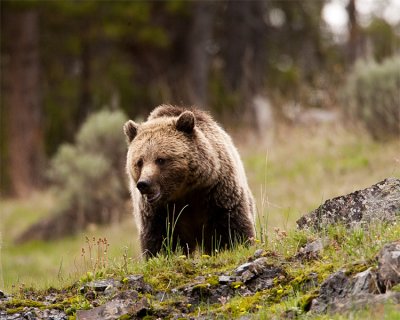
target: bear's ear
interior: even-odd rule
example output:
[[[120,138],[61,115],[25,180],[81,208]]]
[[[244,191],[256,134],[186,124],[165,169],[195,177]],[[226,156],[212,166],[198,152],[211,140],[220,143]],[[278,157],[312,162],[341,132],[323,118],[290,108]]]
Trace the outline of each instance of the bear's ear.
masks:
[[[192,133],[195,125],[195,118],[194,114],[190,111],[183,111],[185,112],[181,113],[177,120],[176,125],[176,129],[179,131],[186,133]]]
[[[128,120],[124,125],[123,130],[124,128],[124,132],[127,138],[128,143],[132,142],[132,140],[136,137],[138,128],[138,124],[131,120]]]

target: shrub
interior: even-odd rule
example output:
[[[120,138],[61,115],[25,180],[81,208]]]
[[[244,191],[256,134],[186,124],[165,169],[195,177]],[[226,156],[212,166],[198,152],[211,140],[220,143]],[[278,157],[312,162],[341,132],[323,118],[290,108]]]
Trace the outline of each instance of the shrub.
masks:
[[[345,92],[346,102],[350,115],[360,120],[375,139],[382,140],[391,137],[399,137],[400,129],[400,56],[396,56],[388,59],[379,64],[371,61],[361,61],[357,63],[346,84]]]
[[[84,228],[89,224],[105,224],[115,221],[120,221],[129,211],[126,205],[129,198],[129,192],[126,184],[124,168],[125,164],[126,144],[122,130],[126,117],[122,112],[118,111],[113,112],[104,110],[90,116],[76,135],[76,141],[74,145],[68,144],[62,145],[51,161],[48,175],[58,201],[57,211],[48,219],[33,226],[22,234],[19,240],[24,241],[30,239],[49,239],[75,232]]]

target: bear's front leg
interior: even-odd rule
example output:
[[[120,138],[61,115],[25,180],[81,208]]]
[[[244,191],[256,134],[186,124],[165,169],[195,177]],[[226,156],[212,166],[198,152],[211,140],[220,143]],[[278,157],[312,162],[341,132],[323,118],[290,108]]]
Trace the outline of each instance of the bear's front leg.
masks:
[[[239,243],[250,243],[255,237],[255,229],[253,223],[249,217],[243,205],[239,204],[237,207],[230,209],[220,209],[214,221],[214,227],[218,234],[221,248],[231,248]]]
[[[143,229],[140,233],[140,237],[142,252],[145,255],[146,259],[156,256],[157,253],[161,251],[163,243],[165,230],[165,223],[166,222],[162,223],[153,217],[146,217],[143,221]]]

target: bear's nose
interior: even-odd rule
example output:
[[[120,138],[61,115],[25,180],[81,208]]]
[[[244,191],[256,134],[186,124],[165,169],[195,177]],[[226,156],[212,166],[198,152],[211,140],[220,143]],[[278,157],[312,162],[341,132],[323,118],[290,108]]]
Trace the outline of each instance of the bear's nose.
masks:
[[[137,188],[138,188],[141,194],[148,194],[150,191],[150,182],[145,180],[139,180],[137,184]]]

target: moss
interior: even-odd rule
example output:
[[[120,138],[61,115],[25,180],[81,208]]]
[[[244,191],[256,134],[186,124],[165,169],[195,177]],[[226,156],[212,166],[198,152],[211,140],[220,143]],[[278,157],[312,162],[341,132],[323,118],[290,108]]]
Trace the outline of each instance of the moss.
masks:
[[[24,307],[20,306],[22,307],[12,308],[7,308],[6,310],[7,314],[14,314],[19,313],[23,311],[25,307]]]
[[[127,284],[129,280],[129,278],[125,277],[121,280],[122,285],[123,284]]]
[[[390,289],[391,291],[400,292],[400,284],[398,284],[394,286]]]
[[[314,273],[305,273],[299,275],[289,282],[288,286],[290,286],[294,292],[303,292],[308,290],[308,289],[316,286],[318,281],[313,274]]]
[[[79,280],[80,283],[83,284],[90,282],[94,280],[94,276],[93,273],[88,271],[85,275],[82,276]]]
[[[225,305],[214,310],[217,314],[221,314],[230,318],[242,316],[250,312],[254,312],[262,306],[260,304],[262,300],[262,292],[258,292],[252,296],[244,296],[246,297],[238,296],[234,297],[228,301]]]
[[[72,313],[75,313],[77,309],[78,310],[87,310],[91,308],[92,308],[92,306],[90,302],[84,297],[80,295],[78,295],[76,296],[71,298],[70,301],[70,308],[69,308]]]
[[[289,277],[292,277],[288,284],[295,292],[305,292],[313,288],[324,281],[333,271],[335,269],[333,264],[329,263],[319,262],[314,262],[308,266],[298,267],[290,270]]]
[[[168,291],[172,288],[178,287],[190,281],[190,277],[191,271],[187,264],[180,264],[178,267],[173,264],[169,266],[164,263],[163,265],[157,265],[161,262],[161,258],[160,261],[150,261],[150,263],[158,263],[150,270],[144,270],[144,280],[152,286],[155,291]]]
[[[194,265],[192,260],[184,259],[180,259],[182,258],[178,259],[177,258],[175,265],[175,270],[180,273],[186,276],[192,275],[196,273],[196,269]]]
[[[7,302],[6,303],[6,307],[9,308],[28,307],[33,307],[40,308],[47,307],[44,303],[36,301],[20,299],[13,299]]]
[[[234,281],[236,282],[232,282],[230,285],[230,286],[232,289],[236,289],[240,288],[243,284],[243,282],[239,281]]]
[[[349,276],[357,274],[366,270],[371,266],[368,262],[362,261],[361,262],[357,262],[349,264],[347,264],[343,267],[345,271],[346,276]]]
[[[219,283],[219,277],[217,276],[211,276],[211,277],[207,279],[207,283],[208,283],[212,286],[217,286]]]
[[[64,310],[64,305],[61,303],[55,303],[57,304],[52,304],[44,307],[44,308],[53,309]]]
[[[206,283],[201,283],[196,285],[192,288],[195,289],[202,289],[209,288],[210,286],[210,284]]]
[[[208,283],[200,283],[202,284],[198,284],[193,287],[193,292],[197,292],[201,295],[208,295],[209,293],[209,288],[212,286]]]
[[[278,303],[285,297],[293,293],[293,289],[291,285],[287,285],[285,286],[281,286],[275,287],[266,291],[266,297],[265,301],[269,304],[273,304]]]
[[[301,296],[298,302],[298,306],[301,310],[303,312],[307,312],[309,311],[311,306],[312,300],[318,296],[318,295],[316,291],[312,292],[312,293]]]
[[[67,308],[65,309],[65,313],[68,315],[72,315],[76,313],[76,308],[72,307]]]

